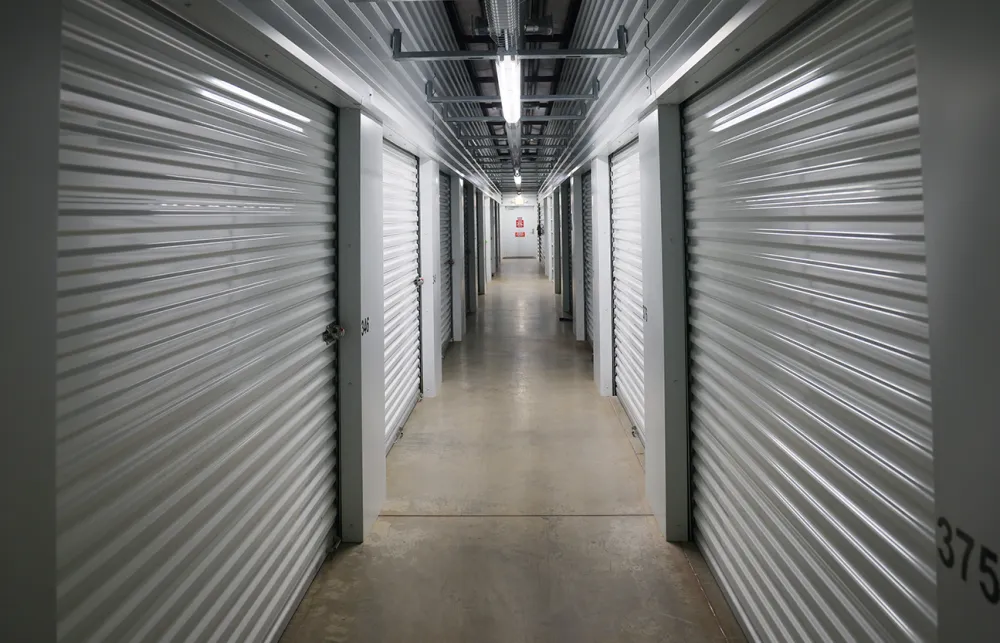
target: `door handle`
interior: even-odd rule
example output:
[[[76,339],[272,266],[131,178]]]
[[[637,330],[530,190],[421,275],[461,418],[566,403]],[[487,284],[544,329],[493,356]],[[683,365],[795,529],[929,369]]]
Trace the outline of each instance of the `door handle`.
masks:
[[[327,346],[329,346],[339,341],[346,333],[346,329],[336,323],[330,323],[324,330],[321,336]]]

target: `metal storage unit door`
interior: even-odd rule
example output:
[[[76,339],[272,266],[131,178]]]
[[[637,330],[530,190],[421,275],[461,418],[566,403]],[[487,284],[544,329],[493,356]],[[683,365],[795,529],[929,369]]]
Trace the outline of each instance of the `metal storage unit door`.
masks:
[[[638,143],[633,142],[613,155],[610,160],[611,191],[612,267],[614,390],[635,427],[640,440],[645,441],[644,424],[644,336],[642,246]]]
[[[454,261],[452,255],[452,243],[451,236],[452,228],[451,205],[451,177],[445,173],[441,173],[439,179],[440,214],[441,290],[441,332],[442,354],[446,351],[453,339],[453,303],[452,296],[453,280],[452,276]]]
[[[536,235],[537,239],[537,256],[540,263],[543,259],[542,248],[542,227],[541,202],[536,203],[537,219]]]
[[[686,106],[693,463],[696,536],[752,639],[759,641],[929,641],[935,638],[935,570],[928,325],[920,152],[911,7],[909,1],[857,0],[840,4],[790,36],[725,83]]]
[[[418,159],[385,140],[383,147],[383,229],[385,410],[386,450],[390,448],[419,398],[420,388],[420,313]]]
[[[548,235],[547,256],[548,274],[551,280],[555,280],[555,240],[557,228],[555,224],[555,199],[551,194],[545,201],[548,226],[549,231]]]
[[[593,229],[591,191],[591,172],[586,172],[582,177],[581,185],[582,199],[583,247],[583,283],[585,311],[585,337],[588,342],[593,343]]]
[[[333,109],[276,82],[198,38],[122,2],[64,0],[63,21],[58,267],[57,404],[57,637],[59,641],[275,641],[330,546],[336,511],[335,350],[320,337],[335,318],[335,122]]]

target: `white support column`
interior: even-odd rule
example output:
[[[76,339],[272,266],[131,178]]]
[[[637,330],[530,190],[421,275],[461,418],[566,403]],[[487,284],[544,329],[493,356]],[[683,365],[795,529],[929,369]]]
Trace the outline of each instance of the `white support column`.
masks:
[[[639,150],[643,247],[643,301],[646,320],[644,325],[645,447],[646,496],[660,529],[669,541],[685,541],[690,539],[690,519],[687,336],[687,316],[682,138],[680,111],[678,105],[661,105],[639,123]]]
[[[479,194],[479,190],[471,184],[466,182],[464,191],[465,205],[463,216],[465,234],[464,241],[465,283],[466,307],[462,311],[464,315],[475,314],[478,310],[478,284],[479,266],[478,251],[479,245],[477,227]]]
[[[451,185],[452,259],[454,263],[452,267],[453,327],[453,341],[458,342],[462,341],[465,333],[466,316],[465,255],[465,229],[464,214],[462,210],[464,180],[457,176],[451,174]]]
[[[342,539],[350,543],[362,542],[369,533],[381,509],[386,493],[385,440],[384,324],[382,271],[383,215],[382,188],[382,126],[357,109],[346,108],[339,111],[338,153],[339,185],[338,257],[339,319],[347,334],[339,342],[339,382]],[[362,335],[360,331],[361,320],[368,320],[369,331]]]
[[[585,316],[585,299],[583,274],[584,270],[582,181],[583,171],[578,171],[571,179],[572,252],[572,281],[574,333],[577,341],[586,341]]]
[[[591,184],[593,205],[592,216],[593,236],[592,234],[594,269],[593,277],[594,285],[594,376],[601,396],[611,396],[613,392],[612,298],[611,245],[610,183],[609,160],[607,156],[598,156],[591,163]]]
[[[423,281],[421,288],[421,370],[422,392],[424,397],[435,397],[440,389],[442,365],[441,326],[441,294],[440,255],[441,251],[440,234],[440,174],[438,162],[430,159],[420,159],[419,166],[420,270]]]
[[[61,2],[5,2],[0,9],[0,32],[5,64],[0,74],[5,95],[0,107],[4,122],[4,153],[0,163],[0,183],[4,204],[4,228],[0,240],[0,292],[5,303],[0,320],[0,509],[4,526],[0,531],[0,594],[4,613],[0,621],[0,640],[14,642],[55,643],[56,637],[56,378],[57,217],[59,205],[59,145]]]
[[[935,522],[921,527],[935,530],[939,555],[926,551],[936,559],[938,641],[1000,641],[1000,560],[1000,511],[996,510],[1000,475],[997,457],[1000,452],[1000,400],[995,388],[1000,378],[1000,283],[996,278],[1000,271],[1000,220],[997,216],[997,176],[1000,171],[1000,123],[997,119],[1000,101],[996,78],[1000,75],[1000,44],[994,31],[1000,17],[997,3],[974,3],[969,0],[915,0],[914,16],[923,183],[923,211],[926,237],[933,433]],[[916,199],[907,204],[917,214]]]

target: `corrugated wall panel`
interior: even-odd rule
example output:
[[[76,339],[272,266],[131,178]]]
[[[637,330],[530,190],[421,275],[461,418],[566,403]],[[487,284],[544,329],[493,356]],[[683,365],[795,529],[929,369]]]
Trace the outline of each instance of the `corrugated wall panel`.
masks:
[[[644,441],[644,322],[642,248],[638,143],[633,142],[617,152],[610,158],[611,184],[612,275],[614,387],[615,392],[637,430],[639,438]]]
[[[468,148],[454,137],[455,131],[441,120],[443,106],[428,105],[424,91],[425,80],[433,78],[436,92],[446,96],[475,94],[475,87],[462,61],[393,61],[390,36],[394,27],[403,29],[403,50],[455,50],[458,46],[444,2],[354,2],[350,0],[284,0],[280,2],[249,0],[224,0],[229,12],[218,12],[216,16],[224,16],[222,24],[198,23],[210,33],[228,33],[236,40],[247,28],[263,32],[277,48],[307,67],[317,63],[336,76],[339,88],[354,100],[368,105],[393,136],[433,154],[439,154],[443,164],[463,171],[467,180],[483,187],[489,185],[489,180]],[[212,13],[199,10],[203,3],[180,0],[153,0],[169,6],[186,18],[208,20]],[[478,107],[471,105],[449,105],[449,113],[468,116],[482,114]],[[484,123],[470,123],[463,129],[469,133],[490,134]]]
[[[556,229],[555,210],[555,198],[551,195],[545,199],[546,214],[548,225],[547,261],[548,271],[548,275],[551,281],[555,279],[555,242],[557,227]]]
[[[585,121],[578,123],[554,123],[546,128],[546,135],[572,134],[575,140],[557,162],[556,169],[541,189],[542,193],[555,186],[554,179],[592,158],[594,150],[625,134],[627,129],[656,98],[656,93],[676,74],[737,15],[750,9],[757,15],[763,15],[775,2],[750,3],[745,0],[603,0],[599,2],[583,2],[570,44],[570,48],[613,47],[617,45],[616,32],[617,25],[626,25],[629,35],[628,55],[624,58],[588,59],[570,59],[565,62],[558,90],[575,93],[589,91],[595,78],[601,82],[601,96],[587,111]],[[555,106],[552,113],[561,114],[570,113],[578,107],[568,103]],[[802,10],[807,9],[810,2],[802,2]]]
[[[415,157],[386,141],[383,146],[383,242],[386,411],[386,429],[387,451],[391,446],[420,397],[420,287],[416,281],[419,277],[419,236],[418,161]]]
[[[542,204],[540,200],[536,205],[537,217],[536,237],[537,245],[537,256],[540,263],[543,261],[542,235]]]
[[[694,492],[696,536],[752,639],[759,641],[931,641],[935,639],[935,538],[928,321],[920,151],[912,16],[909,0],[853,0],[836,6],[733,77],[686,107]]]
[[[585,310],[585,339],[593,345],[593,320],[594,312],[593,289],[593,224],[591,188],[591,172],[586,172],[582,177],[581,187],[582,199],[583,245],[583,283]]]
[[[274,82],[189,35],[119,1],[67,0],[64,5],[58,262],[57,629],[59,641],[274,641],[330,545],[336,510],[335,350],[321,340],[322,331],[335,319],[335,120],[331,109]]]
[[[453,280],[452,276],[454,261],[452,254],[452,238],[451,230],[452,226],[451,207],[451,176],[445,173],[440,173],[439,181],[440,215],[441,289],[441,332],[442,352],[446,351],[453,339]]]

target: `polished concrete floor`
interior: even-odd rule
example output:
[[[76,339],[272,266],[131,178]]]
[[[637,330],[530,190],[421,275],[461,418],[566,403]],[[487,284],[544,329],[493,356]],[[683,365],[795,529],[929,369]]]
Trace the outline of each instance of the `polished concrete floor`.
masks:
[[[572,323],[559,322],[551,283],[541,274],[537,260],[505,260],[502,271],[479,300],[480,312],[469,319],[468,337],[450,347],[444,361],[444,384],[438,397],[421,401],[388,457],[388,499],[368,543],[342,549],[323,567],[285,632],[284,643],[350,642],[708,642],[743,641],[741,633],[696,549],[664,543],[644,499],[641,451],[630,438],[613,401],[599,396],[593,381],[590,351],[572,338]]]

